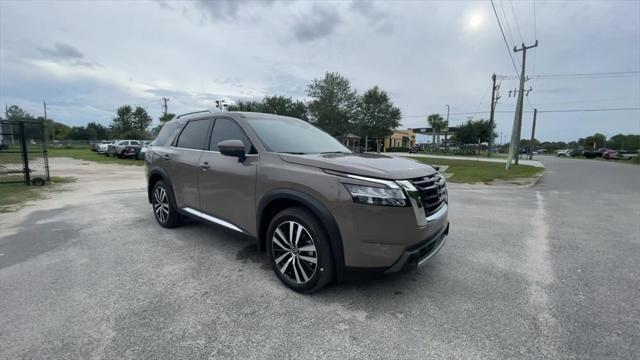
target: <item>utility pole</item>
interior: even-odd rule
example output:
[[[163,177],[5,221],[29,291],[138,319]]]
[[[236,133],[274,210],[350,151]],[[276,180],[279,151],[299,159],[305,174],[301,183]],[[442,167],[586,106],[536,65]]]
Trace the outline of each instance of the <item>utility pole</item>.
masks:
[[[167,102],[171,99],[164,97],[162,99],[164,103],[163,106],[162,104],[164,116],[166,116],[168,112],[168,107]]]
[[[530,147],[529,160],[532,160],[533,156],[535,134],[536,124],[537,112],[537,108],[534,108],[533,123],[532,127],[531,142]]]
[[[500,97],[497,92],[498,92],[499,86],[496,85],[496,79],[497,77],[495,73],[492,76],[492,83],[493,81],[492,90],[492,94],[490,114],[490,128],[491,133],[489,138],[488,145],[487,157],[491,157],[493,149],[493,131],[495,122],[494,118],[495,112],[495,108]]]
[[[524,94],[525,74],[526,58],[527,50],[538,46],[538,42],[536,39],[535,45],[527,46],[523,43],[521,49],[514,48],[514,52],[523,52],[522,59],[522,64],[519,89],[515,113],[514,116],[514,122],[512,132],[511,143],[509,149],[509,154],[506,165],[506,170],[510,170],[511,164],[515,156],[515,164],[518,165],[519,149],[519,145],[521,133],[523,106]]]
[[[450,107],[447,103],[446,108],[447,106],[447,115],[445,133],[445,143],[444,141],[445,153],[449,152],[448,151],[448,140],[449,122]]]

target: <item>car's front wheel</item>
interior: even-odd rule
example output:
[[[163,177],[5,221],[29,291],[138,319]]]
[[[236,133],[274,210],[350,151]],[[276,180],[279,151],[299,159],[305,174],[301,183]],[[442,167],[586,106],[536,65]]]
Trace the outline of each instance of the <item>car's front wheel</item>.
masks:
[[[152,205],[155,217],[158,223],[162,226],[168,228],[176,227],[182,223],[182,217],[176,208],[172,190],[162,181],[157,181],[154,185],[152,192]]]
[[[296,291],[304,293],[310,293],[320,290],[332,281],[334,271],[331,250],[326,232],[315,216],[304,208],[295,207],[283,210],[272,219],[267,234],[267,250],[273,270],[281,281],[290,288]]]

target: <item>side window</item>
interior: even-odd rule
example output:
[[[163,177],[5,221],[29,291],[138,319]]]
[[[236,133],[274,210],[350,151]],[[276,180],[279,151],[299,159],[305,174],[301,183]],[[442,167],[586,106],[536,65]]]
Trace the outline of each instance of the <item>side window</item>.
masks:
[[[137,141],[132,141],[131,140],[130,145],[139,145],[141,144]]]
[[[217,144],[222,141],[227,140],[241,140],[245,145],[245,153],[252,153],[252,144],[244,132],[239,126],[239,125],[232,120],[224,118],[217,118],[214,124],[213,134],[210,141],[209,150],[219,151],[218,150]]]
[[[179,136],[176,143],[176,147],[191,149],[196,149],[201,150],[204,148],[209,132],[210,119],[203,119],[201,120],[193,120],[187,123],[183,130]]]

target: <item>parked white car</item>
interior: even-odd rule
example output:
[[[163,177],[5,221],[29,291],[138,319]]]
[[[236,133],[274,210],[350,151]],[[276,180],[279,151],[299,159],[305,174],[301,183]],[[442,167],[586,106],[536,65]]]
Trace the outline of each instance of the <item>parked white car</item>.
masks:
[[[116,141],[112,140],[106,140],[104,141],[103,141],[99,144],[97,144],[96,149],[96,151],[100,154],[106,154],[108,150],[108,146],[112,144]]]
[[[556,155],[560,157],[571,157],[572,150],[568,149],[564,149],[566,150],[558,150],[556,151]]]

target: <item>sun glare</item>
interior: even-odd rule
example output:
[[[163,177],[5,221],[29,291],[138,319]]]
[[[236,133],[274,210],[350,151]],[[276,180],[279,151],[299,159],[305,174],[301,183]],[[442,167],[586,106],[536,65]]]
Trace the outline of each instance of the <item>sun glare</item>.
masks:
[[[475,12],[477,13],[473,13],[468,16],[467,21],[467,28],[470,30],[477,30],[481,27],[484,22],[484,14],[480,12]]]

